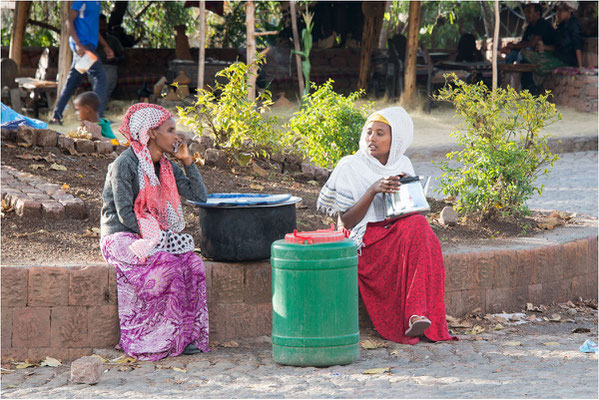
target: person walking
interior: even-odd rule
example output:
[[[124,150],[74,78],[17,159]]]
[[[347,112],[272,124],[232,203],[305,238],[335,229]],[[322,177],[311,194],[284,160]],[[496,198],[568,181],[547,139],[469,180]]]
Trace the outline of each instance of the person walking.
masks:
[[[94,92],[101,98],[100,115],[102,117],[107,99],[107,78],[96,49],[99,42],[104,49],[107,59],[111,59],[115,56],[113,51],[99,33],[99,19],[101,8],[100,1],[73,1],[69,14],[67,24],[69,35],[69,45],[73,53],[73,61],[69,73],[54,110],[50,124],[62,124],[63,112],[69,100],[82,81],[83,75],[75,67],[78,61],[89,51],[93,53],[98,58],[86,72]]]

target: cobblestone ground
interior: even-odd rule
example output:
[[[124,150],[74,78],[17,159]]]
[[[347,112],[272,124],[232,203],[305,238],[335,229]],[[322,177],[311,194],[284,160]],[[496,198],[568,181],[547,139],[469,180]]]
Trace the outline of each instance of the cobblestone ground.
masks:
[[[541,196],[536,195],[528,201],[529,207],[537,210],[574,212],[586,214],[594,217],[598,217],[598,168],[598,154],[595,150],[587,152],[580,152],[560,154],[560,159],[556,162],[549,175],[539,178],[538,183],[543,184],[545,188]],[[441,200],[444,196],[433,191],[439,186],[434,178],[441,175],[441,170],[429,162],[416,162],[413,167],[418,175],[432,176],[428,195]]]
[[[2,397],[7,398],[194,398],[467,398],[597,398],[598,367],[597,355],[579,352],[579,347],[588,337],[597,342],[597,314],[595,310],[560,322],[532,322],[478,335],[459,335],[460,341],[451,343],[422,343],[412,346],[385,341],[388,347],[361,351],[361,359],[351,365],[322,368],[281,366],[273,361],[268,337],[240,343],[236,348],[215,347],[211,353],[180,357],[154,362],[138,362],[135,366],[109,365],[96,385],[70,383],[69,365],[20,369],[2,376]],[[365,369],[390,368],[389,372],[373,375],[364,374]],[[123,355],[111,350],[95,351],[107,357]],[[577,327],[590,329],[592,333],[571,333]],[[362,339],[377,337],[362,331]]]

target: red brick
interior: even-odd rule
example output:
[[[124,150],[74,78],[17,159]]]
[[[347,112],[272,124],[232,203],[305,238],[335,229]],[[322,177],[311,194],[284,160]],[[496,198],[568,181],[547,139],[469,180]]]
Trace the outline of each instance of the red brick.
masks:
[[[88,322],[87,309],[83,306],[63,306],[52,308],[51,333],[51,347],[84,347],[88,346],[88,331],[87,326]]]
[[[93,349],[91,348],[69,348],[68,350],[69,354],[68,358],[71,360],[75,360],[81,357],[93,355]]]
[[[211,318],[211,325],[215,325],[214,330],[211,328],[211,339],[220,341],[246,337],[252,337],[266,335],[270,335],[272,330],[272,307],[270,303],[264,304],[247,304],[240,303],[236,304],[216,304],[212,306],[211,315],[218,315],[218,318]]]
[[[583,275],[584,276],[579,276],[572,278],[571,287],[571,293],[573,298],[576,299],[581,296],[584,299],[590,298],[597,294],[595,290],[593,293],[591,283],[587,276]]]
[[[33,145],[37,144],[36,140],[37,140],[36,130],[34,128],[24,125],[19,125],[16,136],[16,143],[23,143]]]
[[[9,307],[1,306],[1,348],[10,348],[11,346],[12,330],[12,326],[13,308]]]
[[[0,281],[1,283],[1,298],[2,306],[25,306],[27,303],[28,269],[24,267],[10,266],[2,266],[0,271],[1,277]]]
[[[92,140],[84,139],[75,139],[75,141],[74,146],[76,151],[80,153],[93,153],[95,150],[95,146],[93,141]]]
[[[14,307],[13,312],[12,339],[12,346],[17,348],[50,347],[50,307]]]
[[[100,154],[107,154],[112,152],[113,150],[113,145],[108,139],[107,141],[103,140],[100,140],[95,142],[95,151]]]
[[[476,265],[477,270],[476,279],[478,283],[478,287],[482,289],[489,288],[493,287],[494,282],[493,280],[494,278],[495,256],[494,252],[490,252],[486,253],[472,253],[473,260],[472,261],[474,265]]]
[[[479,307],[484,313],[486,306],[486,301],[485,290],[477,289],[472,290],[450,291],[445,293],[445,306],[447,314],[458,317],[466,314]]]
[[[108,265],[108,299],[107,304],[117,304],[118,293],[117,284],[117,275],[115,267],[111,265]]]
[[[538,284],[533,284],[528,286],[528,302],[530,302],[534,304],[542,304],[544,301],[542,289],[542,284],[540,283],[536,283]]]
[[[502,288],[497,288],[487,289],[486,294],[486,306],[485,313],[493,313],[505,311],[514,311],[514,306],[512,298],[512,288],[508,287],[504,287]]]
[[[66,152],[70,154],[74,154],[75,152],[74,138],[67,137],[64,135],[59,135],[58,140],[58,147],[63,149]]]
[[[100,266],[89,266],[82,268],[73,268],[69,270],[69,305],[93,305],[98,306],[108,302],[108,266],[102,265]]]
[[[93,347],[113,347],[119,342],[120,336],[118,309],[118,305],[103,305],[105,306],[90,307],[88,310],[88,327],[89,345]]]
[[[473,260],[472,254],[465,253],[461,254],[451,254],[444,256],[445,272],[445,287],[447,291],[469,289],[473,288],[477,285],[476,266]]]
[[[26,361],[28,354],[28,350],[25,348],[1,348],[1,361]]]
[[[16,200],[15,205],[15,211],[18,216],[31,219],[38,218],[42,217],[41,205],[41,201],[31,199],[27,197],[21,197]]]
[[[58,201],[65,207],[65,213],[67,218],[82,219],[87,218],[88,214],[87,208],[85,202],[77,197],[73,199],[63,200]]]
[[[513,287],[517,284],[521,285],[525,282],[519,282],[514,279],[516,274],[525,276],[525,269],[518,269],[518,255],[516,251],[510,250],[506,250],[502,251],[498,251],[494,252],[493,261],[494,259],[493,274],[491,288]]]
[[[43,360],[48,356],[56,359],[60,361],[64,361],[69,359],[69,349],[65,348],[45,347],[40,348],[32,348],[28,349],[27,358],[29,362],[37,363]]]
[[[592,271],[597,271],[598,267],[598,237],[594,236],[587,239],[588,247],[588,251],[589,261],[587,264],[587,273],[594,272]]]
[[[532,283],[539,283],[552,282],[561,279],[562,273],[561,269],[557,261],[557,251],[560,246],[546,246],[535,249],[536,271],[536,275],[537,281]]]
[[[245,264],[236,264],[214,263],[212,266],[212,280],[211,284],[212,288],[212,294],[211,296],[214,302],[225,303],[237,303],[243,301],[244,277]]]
[[[43,266],[45,267],[33,267],[29,269],[28,292],[28,305],[41,306],[64,305],[68,305],[69,279],[68,269],[60,267]]]
[[[50,200],[42,202],[42,213],[43,217],[47,220],[61,220],[65,218],[65,209],[63,205],[55,201]]]
[[[569,300],[571,296],[571,279],[569,280],[564,279],[564,280],[555,281],[551,282],[542,282],[542,303],[547,304],[553,302],[563,302]]]
[[[47,147],[55,147],[57,144],[57,139],[58,135],[55,131],[48,129],[41,129],[37,131],[37,137],[36,141],[38,146]]]
[[[263,263],[259,264],[246,266],[246,274],[244,294],[244,301],[247,303],[268,303],[272,301],[271,276],[271,269],[269,263]]]
[[[557,256],[555,261],[558,266],[561,273],[561,278],[571,278],[575,276],[583,274],[586,267],[584,254],[582,254],[583,248],[581,245],[582,241],[572,241],[560,245],[557,249]],[[583,252],[586,253],[586,248]]]

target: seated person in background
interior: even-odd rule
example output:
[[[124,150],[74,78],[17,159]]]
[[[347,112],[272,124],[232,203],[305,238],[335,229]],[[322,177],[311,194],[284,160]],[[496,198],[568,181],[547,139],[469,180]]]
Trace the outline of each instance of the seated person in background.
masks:
[[[119,130],[130,141],[130,147],[121,153],[115,161],[109,165],[102,195],[101,226],[101,251],[107,262],[115,267],[117,276],[118,310],[120,326],[120,346],[128,357],[154,361],[165,357],[209,351],[209,334],[205,267],[201,257],[194,253],[194,240],[189,234],[181,233],[185,226],[181,197],[196,201],[206,201],[207,193],[200,173],[195,165],[186,145],[176,133],[176,125],[172,114],[161,106],[141,103],[129,107]],[[183,170],[169,159],[167,155],[183,164]]]
[[[457,340],[448,333],[444,301],[445,272],[440,243],[424,216],[418,213],[407,214],[399,219],[385,219],[384,193],[393,193],[400,188],[399,175],[414,175],[412,163],[404,154],[413,139],[413,121],[402,107],[391,107],[372,114],[363,127],[357,152],[340,160],[320,193],[317,203],[319,209],[338,214],[343,227],[351,231],[350,237],[357,242],[359,255],[358,274],[360,291],[364,304],[377,332],[385,339],[405,344],[417,344],[422,337],[434,341]]]
[[[528,26],[525,30],[521,41],[517,43],[510,43],[500,50],[507,55],[506,62],[510,64],[521,61],[520,50],[528,48],[533,50],[540,39],[547,44],[554,44],[555,31],[549,22],[542,17],[542,6],[538,3],[528,3],[525,9],[525,18]]]
[[[457,53],[455,61],[462,62],[476,62],[483,61],[483,57],[481,51],[477,49],[476,44],[476,39],[474,35],[470,33],[464,33],[460,38],[457,47]]]
[[[82,124],[95,139],[100,139],[99,135],[94,134],[99,130],[94,127],[98,126],[102,136],[111,139],[117,139],[111,130],[110,121],[99,116],[99,110],[101,103],[99,96],[94,91],[88,91],[77,96],[74,101],[74,105],[78,119],[82,122]]]
[[[572,14],[574,10],[574,2],[563,2],[558,5],[557,12],[558,25],[554,44],[548,44],[543,41],[539,41],[536,48],[537,51],[529,50],[523,51],[522,56],[527,62],[541,65],[533,74],[533,79],[536,86],[540,87],[543,82],[544,76],[559,67],[567,66],[582,67],[582,36],[580,27],[576,19]]]

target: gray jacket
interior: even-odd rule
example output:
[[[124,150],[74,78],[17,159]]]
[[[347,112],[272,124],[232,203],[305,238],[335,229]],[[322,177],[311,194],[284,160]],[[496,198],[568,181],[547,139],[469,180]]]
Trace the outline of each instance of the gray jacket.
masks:
[[[138,159],[133,150],[129,148],[119,155],[116,160],[109,165],[102,196],[103,204],[101,212],[101,237],[119,232],[131,232],[139,234],[139,226],[134,211],[134,203],[139,192],[138,171]],[[170,160],[179,195],[189,200],[205,202],[207,198],[207,191],[199,171],[193,162],[189,167],[184,167],[185,173]]]

